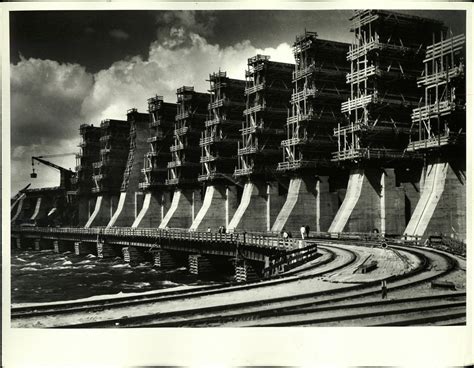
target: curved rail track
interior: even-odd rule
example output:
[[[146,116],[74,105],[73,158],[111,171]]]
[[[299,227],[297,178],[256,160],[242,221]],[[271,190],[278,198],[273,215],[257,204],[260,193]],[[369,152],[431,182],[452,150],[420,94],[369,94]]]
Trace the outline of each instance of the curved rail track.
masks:
[[[155,293],[119,297],[107,299],[51,303],[27,306],[15,307],[11,308],[11,315],[12,319],[32,318],[42,316],[57,315],[97,310],[103,310],[108,308],[127,307],[165,301],[186,299],[253,289],[258,288],[270,287],[281,284],[288,284],[307,279],[315,278],[328,273],[333,272],[350,265],[357,260],[357,253],[335,246],[322,246],[328,256],[322,260],[318,259],[310,264],[283,274],[271,280],[241,284],[230,283],[202,286],[181,290],[160,291]],[[290,276],[298,271],[315,272],[301,276]],[[341,262],[337,260],[338,257],[344,260]],[[313,269],[317,269],[316,273]]]
[[[182,308],[159,312],[159,306],[168,301],[187,301],[224,293],[230,293],[309,280],[350,266],[359,258],[356,252],[334,242],[325,242],[318,246],[325,250],[329,256],[299,270],[312,273],[298,276],[286,276],[272,280],[235,286],[227,284],[197,287],[191,290],[162,292],[155,294],[125,297],[118,299],[63,303],[59,305],[47,305],[12,308],[12,322],[20,323],[34,320],[39,317],[58,316],[65,314],[87,313],[93,311],[111,311],[124,309],[127,313],[127,307],[149,305],[153,312],[141,315],[113,317],[103,320],[84,321],[84,319],[74,322],[57,321],[49,327],[87,328],[92,327],[142,327],[175,326],[214,326],[229,325],[242,326],[289,325],[288,318],[293,318],[294,325],[316,325],[355,321],[361,325],[376,325],[381,322],[375,318],[385,316],[387,323],[399,324],[436,323],[443,320],[457,324],[465,322],[465,293],[456,293],[435,296],[412,298],[410,303],[418,303],[411,309],[401,306],[400,300],[364,301],[357,303],[347,303],[351,300],[371,297],[379,293],[378,281],[354,285],[344,285],[335,289],[258,299],[186,309]],[[443,276],[457,268],[457,260],[445,253],[423,248],[392,246],[397,250],[414,254],[420,261],[419,266],[402,275],[389,277],[389,290],[408,288]],[[334,313],[336,319],[328,320],[315,314]],[[422,310],[425,320],[417,320]],[[360,312],[360,308],[368,308],[369,311]],[[411,315],[418,309],[418,316]],[[446,298],[456,299],[446,302]],[[406,314],[405,320],[399,316]],[[351,314],[350,308],[356,312]]]

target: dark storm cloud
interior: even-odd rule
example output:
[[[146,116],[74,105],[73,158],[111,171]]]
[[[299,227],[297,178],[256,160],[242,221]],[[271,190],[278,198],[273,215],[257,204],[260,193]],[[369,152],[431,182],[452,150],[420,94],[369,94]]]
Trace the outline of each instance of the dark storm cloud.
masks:
[[[175,89],[182,85],[194,85],[200,92],[209,88],[206,79],[210,72],[225,70],[231,77],[243,79],[247,58],[259,53],[272,55],[272,60],[294,62],[291,47],[295,37],[306,29],[317,32],[321,38],[350,42],[353,36],[349,31],[351,11],[163,11],[11,12],[11,89],[12,189],[23,187],[28,176],[29,155],[75,151],[79,137],[77,129],[80,123],[99,123],[102,118],[124,118],[127,108],[136,107],[143,112],[146,108],[146,99],[155,94],[164,95],[166,100],[175,102]],[[465,31],[465,12],[443,11],[412,11],[411,14],[444,20],[456,35]],[[64,162],[62,166],[73,167],[73,163]]]
[[[130,38],[130,35],[126,32],[120,29],[114,29],[108,32],[110,36],[118,41],[121,41],[126,40]]]
[[[81,120],[81,108],[83,100],[93,86],[93,77],[85,71],[85,67],[75,64],[61,64],[55,61],[35,59],[22,59],[18,64],[11,66],[11,138],[12,148],[34,144],[49,144],[59,139],[67,139],[77,134],[77,127]]]

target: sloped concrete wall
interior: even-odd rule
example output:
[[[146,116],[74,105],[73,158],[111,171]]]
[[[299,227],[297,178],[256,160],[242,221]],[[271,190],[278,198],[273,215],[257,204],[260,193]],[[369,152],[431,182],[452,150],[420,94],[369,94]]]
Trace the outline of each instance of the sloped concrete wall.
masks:
[[[466,186],[465,163],[454,160],[432,160],[425,169],[426,173],[421,197],[415,210],[411,220],[407,226],[404,233],[407,235],[415,235],[423,237],[440,234],[449,235],[462,240],[466,240]]]
[[[317,177],[299,177],[291,179],[286,201],[272,227],[271,231],[278,232],[285,230],[297,234],[301,226],[310,226],[310,232],[327,231],[338,210],[338,193],[330,191],[329,176],[319,176]]]
[[[172,228],[179,228],[188,229],[191,225],[194,219],[201,207],[202,203],[201,195],[199,189],[176,189],[174,193],[171,205],[165,216],[159,226],[160,230],[167,227]]]
[[[256,181],[245,183],[241,200],[237,209],[228,227],[228,231],[270,231],[271,225],[276,219],[285,201],[286,197],[278,194],[278,185],[275,183],[268,184],[264,182]]]
[[[405,196],[403,188],[397,185],[394,169],[390,168],[372,167],[352,169],[349,179],[347,192],[343,203],[339,209],[329,229],[329,232],[371,232],[375,230],[383,233],[402,234],[405,224]]]
[[[169,193],[151,192],[147,192],[145,196],[142,207],[137,217],[132,225],[133,228],[139,227],[140,228],[158,228],[169,209],[171,204],[170,196]]]
[[[237,208],[237,194],[235,186],[230,187],[223,185],[211,185],[206,188],[206,191],[202,206],[190,228],[191,231],[206,231],[209,227],[212,231],[216,231],[221,226],[228,226],[229,219],[235,212]]]
[[[139,184],[141,177],[141,171],[143,167],[143,156],[147,153],[149,146],[147,139],[149,134],[148,125],[148,120],[144,121],[138,121],[134,122],[135,131],[136,133],[134,139],[130,144],[130,149],[127,161],[127,167],[124,173],[123,184],[126,182],[126,176],[128,176],[128,183],[125,189],[120,195],[119,204],[117,208],[117,212],[113,216],[107,227],[111,227],[115,226],[120,227],[132,226],[135,220],[137,204],[136,201],[139,190]]]
[[[98,226],[107,226],[115,211],[117,207],[118,201],[118,196],[102,195],[97,197],[95,205],[94,210],[91,215],[84,227],[86,228]]]

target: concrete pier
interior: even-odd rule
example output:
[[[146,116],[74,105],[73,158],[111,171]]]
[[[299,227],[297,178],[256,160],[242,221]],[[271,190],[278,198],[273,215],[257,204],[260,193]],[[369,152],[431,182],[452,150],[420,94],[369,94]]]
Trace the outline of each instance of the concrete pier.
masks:
[[[209,185],[206,189],[206,191],[202,206],[194,220],[190,228],[191,231],[205,231],[209,228],[214,231],[218,229],[221,226],[228,227],[230,221],[238,207],[237,192],[237,188],[234,186],[216,185]]]
[[[206,257],[202,255],[198,254],[190,254],[188,257],[188,268],[190,273],[196,275],[208,273],[215,271],[215,270],[210,260]]]
[[[94,210],[91,215],[84,227],[87,228],[97,226],[106,226],[110,221],[117,207],[118,199],[116,196],[112,196],[103,194],[97,197],[95,205]]]
[[[96,244],[91,242],[76,241],[75,243],[74,241],[74,251],[76,255],[78,255],[97,254]]]
[[[298,177],[291,179],[286,200],[271,229],[274,232],[279,232],[283,230],[290,231],[294,233],[298,233],[300,227],[308,225],[310,227],[310,231],[321,232],[327,231],[339,207],[340,193],[335,190],[331,192],[329,182],[329,176],[307,176],[305,177]]]
[[[118,256],[122,256],[121,249],[110,244],[105,243],[100,241],[98,241],[96,245],[97,253],[97,257],[100,258],[109,258]]]
[[[428,234],[442,234],[449,235],[465,241],[466,227],[466,184],[465,165],[452,160],[452,161],[441,160],[435,159],[424,168],[420,199],[406,228],[404,234],[408,236],[413,236],[424,237]]]
[[[249,261],[243,260],[238,260],[235,264],[235,280],[238,282],[247,282],[258,281],[260,278],[257,274],[254,268]]]
[[[34,239],[34,250],[38,251],[50,249],[53,249],[53,245],[52,240],[47,239],[43,239],[37,238],[38,239]]]
[[[124,261],[128,263],[134,264],[139,263],[145,261],[145,249],[143,248],[130,246],[128,247],[123,247],[122,249],[122,253]]]
[[[280,195],[278,191],[278,186],[277,182],[267,183],[256,181],[250,181],[245,184],[240,204],[228,226],[229,231],[243,230],[248,231],[270,231],[271,225],[277,217],[285,201],[286,196]]]
[[[339,209],[328,230],[335,233],[344,232],[368,232],[377,231],[381,233],[402,234],[405,224],[405,195],[403,187],[397,186],[395,174],[395,170],[391,168],[371,167],[352,169],[349,179],[347,190],[344,201]]]
[[[70,241],[60,240],[54,240],[52,241],[54,252],[57,253],[62,253],[68,251],[74,251],[74,243]]]
[[[121,191],[117,208],[110,221],[106,227],[111,227],[116,226],[120,227],[131,226],[134,222],[137,216],[143,200],[143,193],[138,191],[141,178],[141,172],[143,165],[143,158],[148,150],[148,145],[147,140],[149,132],[148,126],[149,122],[149,115],[144,113],[140,113],[135,109],[131,109],[127,114],[127,120],[130,124],[130,143],[126,166],[123,175]]]
[[[151,252],[153,259],[153,265],[156,267],[164,269],[170,269],[175,268],[177,267],[177,263],[169,251],[158,249],[153,249],[149,252]]]
[[[21,250],[24,245],[21,237],[17,237],[12,239],[12,243],[13,243],[15,248],[19,250]]]
[[[147,192],[144,198],[142,207],[135,220],[132,225],[132,228],[138,228],[142,227],[149,228],[157,228],[161,223],[164,217],[168,211],[170,207],[171,203],[171,194],[168,192]]]
[[[174,192],[172,201],[169,209],[159,226],[160,229],[171,228],[189,228],[192,224],[195,217],[202,205],[201,194],[199,189],[185,189],[177,188]]]

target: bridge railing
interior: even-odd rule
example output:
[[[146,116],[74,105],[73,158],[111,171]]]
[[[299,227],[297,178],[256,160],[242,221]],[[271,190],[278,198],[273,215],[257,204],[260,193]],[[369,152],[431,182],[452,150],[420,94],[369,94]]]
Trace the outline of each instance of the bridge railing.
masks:
[[[246,246],[271,247],[286,249],[292,249],[300,246],[297,239],[283,239],[282,237],[272,236],[274,234],[240,232],[228,233],[204,232],[189,231],[182,229],[133,228],[127,227],[113,227],[109,228],[103,227],[86,228],[72,227],[39,227],[27,226],[21,227],[17,226],[12,228],[12,232],[16,232],[31,233],[40,235],[67,234],[96,236],[99,237],[103,236],[124,237],[132,238],[134,237],[141,238],[166,239],[184,241],[192,241],[225,244],[238,244]]]

